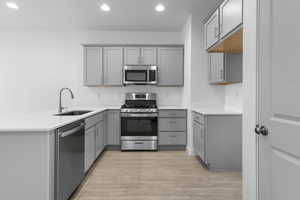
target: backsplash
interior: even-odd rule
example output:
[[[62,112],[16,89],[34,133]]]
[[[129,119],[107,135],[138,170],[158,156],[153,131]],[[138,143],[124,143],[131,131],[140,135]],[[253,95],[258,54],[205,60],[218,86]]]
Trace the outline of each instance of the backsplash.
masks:
[[[124,104],[125,97],[125,93],[130,92],[151,92],[157,94],[157,100],[158,106],[178,106],[182,105],[182,94],[183,88],[178,88],[166,87],[160,88],[152,86],[129,86],[127,87],[116,87],[104,88],[106,87],[96,88],[80,87],[77,92],[81,94],[76,100],[76,104],[82,106],[88,106],[92,105],[99,106],[107,105],[112,106],[119,106]]]
[[[239,84],[227,85],[225,89],[225,109],[235,110],[238,111],[242,111],[243,101],[242,84],[242,83]]]

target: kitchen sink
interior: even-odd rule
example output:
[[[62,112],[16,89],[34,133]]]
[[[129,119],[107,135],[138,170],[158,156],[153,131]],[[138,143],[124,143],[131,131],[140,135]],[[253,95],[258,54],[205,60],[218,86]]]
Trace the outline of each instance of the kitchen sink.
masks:
[[[70,111],[62,113],[56,114],[54,115],[57,116],[75,116],[82,115],[93,111],[85,110],[73,110],[75,111]]]

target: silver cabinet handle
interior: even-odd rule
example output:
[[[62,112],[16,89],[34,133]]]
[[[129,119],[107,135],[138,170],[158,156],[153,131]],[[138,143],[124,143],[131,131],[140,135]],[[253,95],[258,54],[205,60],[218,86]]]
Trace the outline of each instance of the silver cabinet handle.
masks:
[[[223,70],[220,70],[220,77],[222,80],[224,76],[223,73],[224,73]]]
[[[169,121],[170,124],[176,124],[178,122],[174,121]]]
[[[66,137],[75,133],[81,129],[84,128],[85,124],[86,123],[81,123],[81,125],[77,127],[67,131],[60,133],[60,137]]]
[[[169,135],[169,138],[176,138],[176,136],[174,135]]]
[[[219,28],[217,27],[216,26],[214,30],[215,34],[215,38],[218,38],[219,34]]]

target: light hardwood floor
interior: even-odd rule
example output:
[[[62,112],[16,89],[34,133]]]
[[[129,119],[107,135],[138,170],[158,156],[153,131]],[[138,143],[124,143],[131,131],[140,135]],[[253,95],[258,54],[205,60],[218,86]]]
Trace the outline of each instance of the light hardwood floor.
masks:
[[[186,152],[172,151],[150,152],[129,152],[107,151],[101,157],[95,164],[85,181],[74,196],[73,200],[241,200],[242,193],[241,173],[209,172],[202,167],[198,159],[192,156],[188,156]]]

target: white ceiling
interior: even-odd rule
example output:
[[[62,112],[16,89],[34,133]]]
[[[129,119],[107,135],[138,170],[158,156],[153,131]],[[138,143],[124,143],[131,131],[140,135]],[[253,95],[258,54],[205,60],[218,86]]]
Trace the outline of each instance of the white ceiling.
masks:
[[[31,28],[54,29],[84,29],[107,30],[133,30],[156,31],[180,31],[185,23],[188,16],[193,12],[200,16],[204,17],[219,0],[15,0],[21,8],[17,11],[9,10],[5,5],[6,0],[0,0],[0,28]],[[99,6],[103,2],[108,3],[111,7],[111,12],[107,13],[100,11]],[[157,3],[163,3],[166,7],[165,13],[156,13],[154,8]]]

